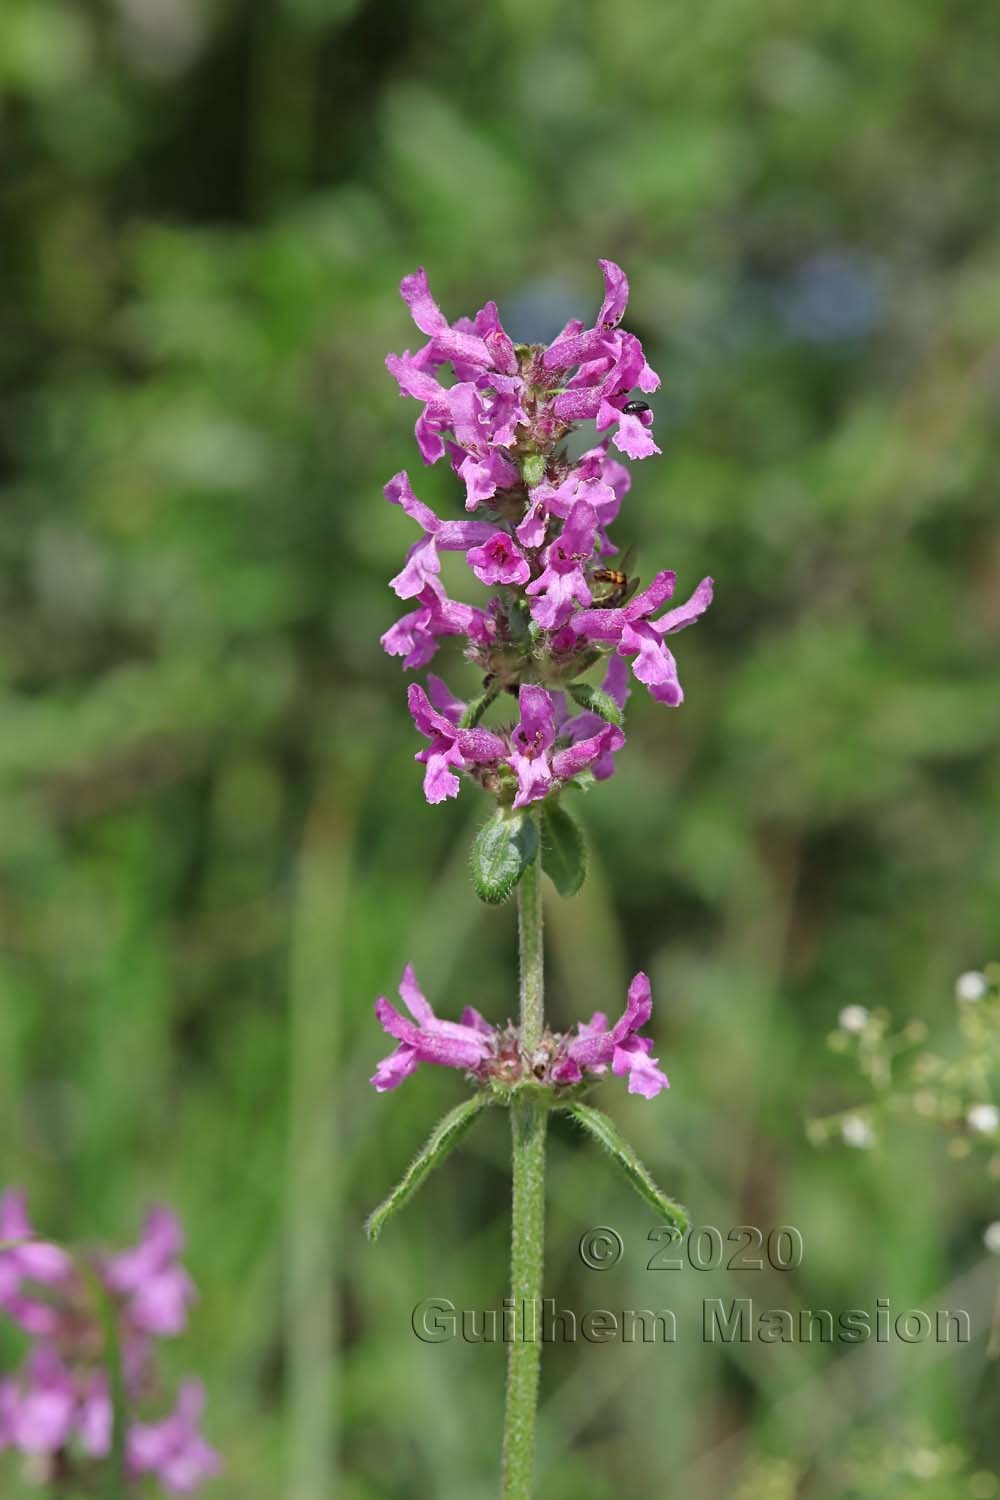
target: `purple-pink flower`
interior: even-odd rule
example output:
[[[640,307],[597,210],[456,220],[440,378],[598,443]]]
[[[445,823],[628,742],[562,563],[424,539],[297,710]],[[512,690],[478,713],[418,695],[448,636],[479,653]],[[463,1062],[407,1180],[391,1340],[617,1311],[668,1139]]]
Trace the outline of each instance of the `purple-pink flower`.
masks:
[[[139,1243],[133,1248],[111,1256],[103,1265],[103,1277],[107,1286],[124,1299],[126,1315],[133,1326],[145,1332],[161,1336],[173,1336],[182,1331],[186,1323],[187,1305],[196,1295],[193,1283],[178,1258],[184,1246],[183,1232],[178,1218],[167,1207],[155,1206],[147,1216]]]
[[[616,726],[599,720],[600,728],[586,737],[577,737],[562,749],[555,749],[557,738],[556,713],[552,695],[540,687],[525,685],[520,689],[519,700],[521,719],[511,734],[511,751],[509,763],[517,778],[518,788],[513,804],[516,809],[544,797],[597,762],[609,756],[625,743],[624,733]]]
[[[169,1494],[183,1495],[194,1494],[205,1481],[218,1474],[221,1467],[219,1457],[200,1434],[199,1425],[204,1403],[204,1391],[199,1381],[188,1380],[181,1385],[174,1411],[159,1423],[134,1423],[127,1433],[126,1455],[127,1467],[132,1474],[155,1474]]]
[[[56,1326],[56,1315],[50,1301],[32,1293],[31,1288],[55,1288],[66,1286],[74,1275],[72,1259],[62,1248],[37,1238],[28,1217],[24,1193],[9,1188],[0,1195],[0,1243],[11,1247],[0,1251],[0,1313],[6,1314],[26,1332],[33,1335],[51,1334]]]
[[[557,736],[569,744],[578,744],[606,734],[607,724],[596,712],[585,710],[577,714],[570,714],[564,695],[560,695],[560,700],[557,710]],[[627,666],[623,659],[614,654],[609,660],[601,688],[622,712],[630,695]],[[605,780],[614,773],[614,751],[624,745],[624,734],[616,744],[607,739],[590,765],[591,772],[596,780]]]
[[[407,964],[397,990],[413,1020],[406,1020],[384,996],[377,997],[375,1008],[377,1017],[386,1032],[400,1043],[391,1054],[380,1062],[371,1081],[380,1093],[395,1088],[423,1062],[458,1068],[473,1073],[481,1069],[490,1051],[491,1028],[471,1006],[464,1009],[461,1024],[438,1020],[417,983],[412,966]]]
[[[597,525],[596,511],[585,499],[579,499],[573,505],[559,536],[550,543],[544,554],[544,571],[527,585],[526,594],[534,600],[531,611],[536,622],[549,630],[556,630],[572,616],[574,603],[588,607],[593,600],[583,567],[593,556]]]
[[[664,643],[663,636],[678,632],[696,621],[710,605],[713,594],[712,578],[704,578],[686,603],[668,611],[658,619],[650,621],[649,616],[672,596],[676,581],[674,572],[664,571],[656,575],[649,588],[621,608],[589,609],[576,614],[570,622],[574,634],[585,643],[614,643],[620,656],[634,656],[632,670],[637,679],[648,687],[653,698],[671,706],[679,705],[684,696],[673,655]]]
[[[420,607],[401,619],[382,636],[381,642],[387,654],[402,656],[406,668],[426,665],[436,654],[439,638],[465,634],[472,642],[485,646],[490,640],[494,629],[490,620],[482,610],[449,599],[436,578],[428,577],[418,595]]]
[[[503,739],[489,731],[477,728],[463,729],[458,727],[457,717],[440,712],[431,705],[424,690],[415,683],[409,687],[409,707],[416,727],[431,743],[414,757],[425,764],[424,790],[427,801],[432,804],[457,795],[460,786],[456,771],[469,770],[476,766],[497,766],[502,759],[505,749]],[[456,703],[455,707],[461,712],[462,705]]]
[[[12,1446],[29,1455],[53,1454],[67,1444],[77,1425],[79,1414],[79,1400],[75,1382],[54,1348],[41,1344],[30,1353],[21,1379],[5,1379],[0,1385],[0,1447]]]
[[[466,551],[487,541],[494,533],[494,528],[483,522],[442,521],[429,506],[420,501],[414,493],[406,471],[400,471],[383,487],[386,498],[392,503],[400,506],[407,515],[421,526],[424,536],[409,549],[404,569],[389,582],[399,598],[406,599],[417,596],[440,572],[439,550]]]
[[[636,1034],[650,1019],[652,1008],[650,983],[646,975],[641,972],[635,975],[629,989],[626,1010],[612,1028],[608,1028],[606,1014],[595,1012],[589,1023],[580,1023],[576,1037],[567,1043],[562,1056],[552,1070],[556,1083],[571,1084],[579,1082],[586,1073],[603,1073],[609,1065],[616,1076],[629,1076],[628,1091],[650,1099],[670,1084],[658,1065],[658,1059],[651,1057],[652,1040]]]
[[[550,754],[555,738],[555,722],[552,701],[545,689],[531,685],[523,685],[519,693],[520,720],[511,733],[510,764],[517,778],[518,790],[514,802],[514,807],[520,807],[548,794],[552,784]]]

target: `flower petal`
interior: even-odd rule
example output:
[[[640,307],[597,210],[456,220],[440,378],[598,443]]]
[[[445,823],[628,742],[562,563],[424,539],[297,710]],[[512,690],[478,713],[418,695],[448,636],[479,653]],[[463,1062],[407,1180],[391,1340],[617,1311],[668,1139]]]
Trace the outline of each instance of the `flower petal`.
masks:
[[[708,608],[712,602],[714,585],[712,577],[705,577],[699,584],[685,603],[667,612],[657,620],[650,622],[660,636],[675,633],[696,621]]]

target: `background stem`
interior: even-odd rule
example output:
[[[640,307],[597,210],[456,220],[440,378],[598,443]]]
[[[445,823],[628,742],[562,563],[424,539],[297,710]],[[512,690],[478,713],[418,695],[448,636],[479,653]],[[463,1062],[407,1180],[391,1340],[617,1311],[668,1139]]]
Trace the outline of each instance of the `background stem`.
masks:
[[[510,1110],[512,1133],[512,1202],[511,1291],[514,1313],[514,1338],[508,1347],[508,1367],[503,1450],[502,1496],[507,1500],[531,1500],[541,1349],[541,1305],[544,1253],[544,1206],[546,1109],[527,1096],[515,1099]],[[523,1045],[530,1050],[539,1044],[544,1026],[544,989],[540,853],[523,874],[518,890],[520,977],[520,1017]]]
[[[285,1174],[284,1361],[286,1387],[285,1424],[286,1489],[297,1500],[325,1500],[336,1490],[339,1438],[338,1415],[338,1321],[337,1286],[340,1173],[343,1154],[334,1102],[337,1096],[338,1021],[342,1007],[338,988],[343,972],[341,916],[349,900],[353,829],[327,784],[318,788],[306,820],[299,856],[292,930],[288,1017],[288,1142]]]

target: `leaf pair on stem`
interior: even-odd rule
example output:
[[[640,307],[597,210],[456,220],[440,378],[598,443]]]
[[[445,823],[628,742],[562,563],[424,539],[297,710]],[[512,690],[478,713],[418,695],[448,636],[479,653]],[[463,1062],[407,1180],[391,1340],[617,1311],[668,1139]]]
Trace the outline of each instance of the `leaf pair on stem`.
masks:
[[[408,1203],[432,1171],[448,1156],[477,1118],[487,1107],[501,1105],[508,1101],[484,1090],[465,1100],[442,1117],[398,1184],[367,1220],[366,1229],[369,1239],[376,1240],[391,1217]],[[569,1115],[601,1148],[642,1199],[662,1218],[682,1232],[688,1227],[686,1211],[658,1187],[645,1166],[605,1113],[578,1100],[567,1099],[553,1101],[548,1107]],[[533,1097],[539,1098],[542,1091],[533,1091]]]

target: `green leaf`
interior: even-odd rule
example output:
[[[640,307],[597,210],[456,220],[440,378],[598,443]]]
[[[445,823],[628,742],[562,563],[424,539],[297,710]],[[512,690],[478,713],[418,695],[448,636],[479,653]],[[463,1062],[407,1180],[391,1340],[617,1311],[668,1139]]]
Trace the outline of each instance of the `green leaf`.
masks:
[[[469,702],[459,721],[459,728],[471,728],[477,725],[488,708],[496,698],[500,690],[498,685],[491,685],[485,689],[483,693]]]
[[[560,802],[544,804],[542,812],[542,866],[562,896],[570,897],[580,889],[586,876],[587,862],[586,848],[582,831],[577,821]]]
[[[589,684],[580,682],[569,685],[568,692],[581,707],[597,714],[603,719],[618,727],[622,727],[624,722],[623,712],[613,698],[606,692]]]
[[[471,854],[473,882],[480,899],[489,904],[501,904],[507,900],[528,865],[537,855],[538,833],[535,819],[529,815],[500,809],[481,828],[474,841]]]
[[[490,1095],[480,1092],[462,1102],[439,1120],[424,1146],[411,1163],[400,1182],[370,1216],[365,1225],[368,1239],[375,1242],[388,1219],[409,1201],[432,1170],[447,1156],[469,1128],[477,1116],[491,1101]]]
[[[508,608],[508,622],[513,640],[523,646],[528,642],[531,618],[525,601],[519,599],[512,602]]]
[[[688,1221],[685,1209],[664,1194],[654,1181],[631,1147],[618,1132],[609,1118],[601,1111],[579,1102],[566,1103],[564,1108],[599,1144],[641,1197],[662,1217],[682,1232],[687,1228]]]

